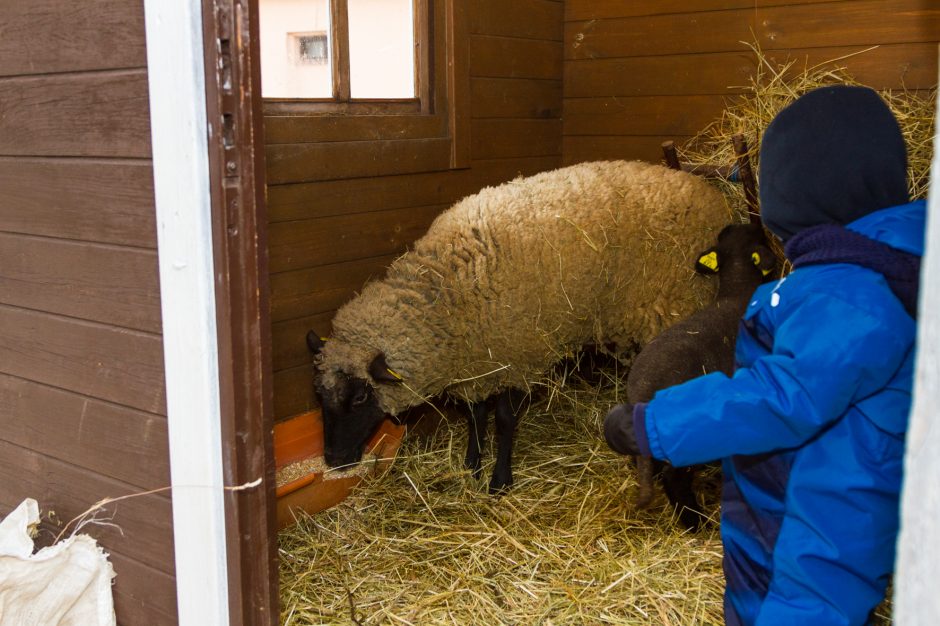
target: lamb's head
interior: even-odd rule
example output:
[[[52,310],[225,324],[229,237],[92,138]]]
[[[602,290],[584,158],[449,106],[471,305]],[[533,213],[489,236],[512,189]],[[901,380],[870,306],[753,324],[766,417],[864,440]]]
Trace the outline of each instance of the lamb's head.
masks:
[[[366,444],[381,424],[386,414],[382,404],[381,387],[385,385],[397,385],[402,382],[387,366],[384,355],[337,340],[325,341],[312,331],[307,336],[307,346],[315,356],[316,370],[314,378],[314,388],[321,403],[324,429],[324,459],[329,466],[334,467],[355,464],[361,459]]]
[[[734,224],[727,226],[719,233],[716,245],[700,254],[695,269],[702,273],[720,273],[719,297],[749,296],[758,285],[772,278],[778,261],[770,249],[763,227],[759,222],[745,224]]]

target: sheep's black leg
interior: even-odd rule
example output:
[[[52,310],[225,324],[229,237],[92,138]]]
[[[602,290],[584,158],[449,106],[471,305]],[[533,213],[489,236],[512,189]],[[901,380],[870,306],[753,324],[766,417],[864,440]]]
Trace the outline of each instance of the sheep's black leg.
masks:
[[[661,474],[664,490],[670,502],[675,508],[678,514],[680,523],[694,532],[700,528],[705,518],[693,489],[693,482],[695,471],[692,467],[677,468],[670,466],[665,466]]]
[[[465,461],[465,467],[473,472],[474,477],[478,478],[481,471],[481,450],[485,442],[488,412],[486,402],[469,403],[468,420],[468,443]]]
[[[512,450],[515,430],[522,405],[524,393],[514,390],[508,390],[499,394],[496,399],[496,410],[497,458],[489,489],[490,494],[496,494],[502,492],[513,484],[511,465]]]

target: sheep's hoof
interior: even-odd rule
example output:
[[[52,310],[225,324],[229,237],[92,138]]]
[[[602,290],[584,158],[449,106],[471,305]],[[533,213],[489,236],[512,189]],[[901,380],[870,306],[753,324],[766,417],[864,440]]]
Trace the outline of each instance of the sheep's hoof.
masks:
[[[499,477],[494,475],[490,481],[489,490],[489,494],[495,496],[501,495],[507,492],[513,484],[513,480],[511,475],[507,477]]]
[[[479,479],[482,473],[482,467],[481,458],[482,457],[478,456],[474,458],[468,457],[466,458],[464,464],[465,469],[470,470],[474,478],[475,479]]]

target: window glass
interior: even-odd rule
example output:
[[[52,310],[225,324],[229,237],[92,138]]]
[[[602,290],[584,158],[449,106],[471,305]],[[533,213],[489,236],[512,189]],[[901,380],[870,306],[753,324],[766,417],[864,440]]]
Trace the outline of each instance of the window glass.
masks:
[[[348,0],[349,35],[350,39],[350,89],[352,98],[415,98],[415,57],[413,0]]]
[[[262,96],[270,98],[332,98],[331,44],[329,0],[259,0],[262,89]]]

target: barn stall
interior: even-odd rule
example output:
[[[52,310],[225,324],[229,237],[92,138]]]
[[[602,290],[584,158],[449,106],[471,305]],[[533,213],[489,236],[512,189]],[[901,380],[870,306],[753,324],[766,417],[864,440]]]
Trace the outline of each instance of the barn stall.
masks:
[[[294,93],[265,89],[264,2],[148,3],[100,0],[79,6],[45,0],[5,6],[0,78],[2,159],[0,305],[0,457],[7,479],[0,495],[4,515],[26,496],[38,497],[51,531],[105,498],[177,486],[110,505],[105,510],[120,527],[86,527],[112,555],[118,620],[122,623],[170,623],[222,616],[235,623],[343,621],[404,614],[396,607],[363,603],[355,570],[343,582],[352,592],[313,598],[290,595],[299,560],[309,560],[312,572],[327,572],[330,559],[305,555],[291,537],[282,554],[281,608],[278,613],[272,425],[316,408],[304,336],[310,328],[327,335],[333,312],[427,229],[434,217],[460,198],[491,185],[569,164],[602,159],[660,161],[662,141],[685,142],[720,116],[730,97],[745,93],[760,64],[753,46],[776,67],[794,58],[801,68],[833,60],[855,80],[878,89],[925,91],[936,86],[940,11],[934,2],[606,2],[537,0],[410,3],[415,89],[383,99],[355,93],[355,61],[337,42],[355,39],[363,2],[300,3],[349,17],[295,28],[279,50],[295,55],[304,71],[330,68],[330,92]],[[596,573],[591,588],[620,604],[640,596],[674,621],[710,616],[720,585],[716,536],[676,538],[685,550],[666,558],[649,547],[677,534],[661,508],[641,518],[619,509],[620,528],[601,527],[659,564],[651,571],[683,578],[682,600],[669,588],[623,587],[628,567]],[[374,487],[387,500],[429,494],[408,464],[426,459],[440,496],[459,509],[469,503],[491,511],[483,530],[511,542],[517,526],[545,514],[544,477],[535,473],[499,504],[491,501],[451,463],[449,423],[415,443],[389,474],[326,515],[349,516]],[[599,447],[586,427],[571,429],[558,455],[592,474],[613,504],[630,497],[612,458],[587,465],[566,447]],[[439,620],[449,610],[499,604],[493,592],[449,593],[450,578],[437,594],[419,598]],[[512,609],[541,594],[546,620],[593,619],[590,613],[566,613],[552,602],[573,589],[521,586],[507,601]],[[569,412],[588,414],[610,400],[568,385]],[[180,257],[189,252],[202,279],[178,285]],[[536,466],[537,445],[520,438],[519,473]],[[173,228],[173,206],[183,203],[204,221]],[[532,418],[522,424],[519,435],[549,439]],[[208,131],[182,138],[182,119]],[[187,248],[168,248],[194,231],[202,236]],[[196,485],[214,495],[195,499],[182,487]],[[299,524],[315,534],[327,523],[312,518]],[[643,620],[624,606],[611,620]],[[385,30],[405,31],[409,22],[389,20]],[[67,45],[53,44],[65,28],[73,34]],[[690,564],[695,547],[711,556]],[[265,487],[233,490],[261,478]],[[192,81],[189,91],[178,89],[181,75]],[[187,336],[198,319],[204,330]]]

